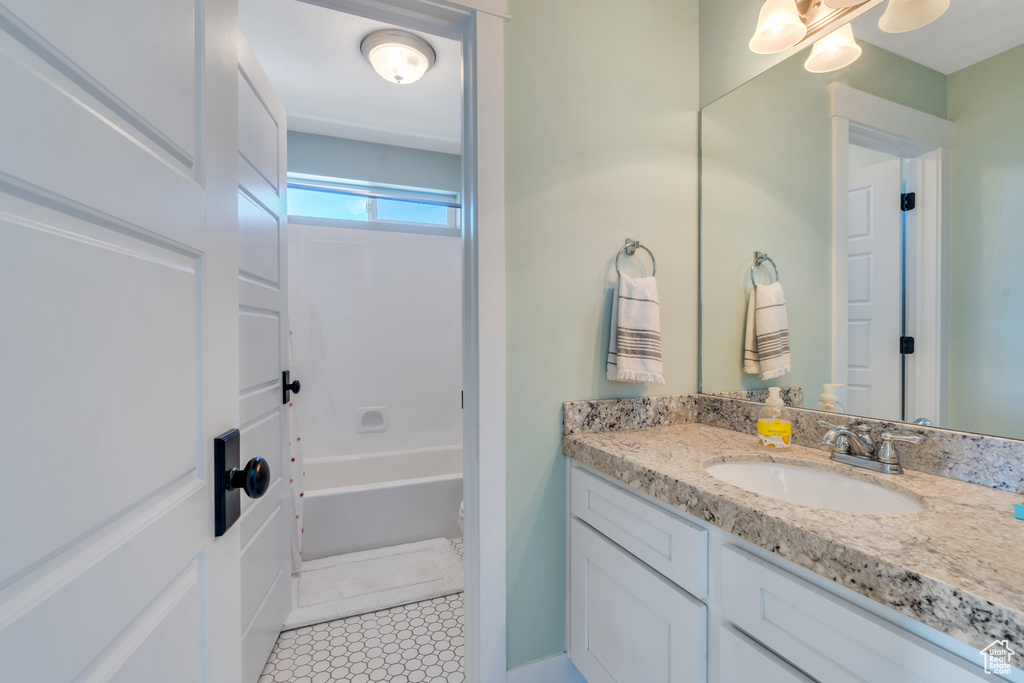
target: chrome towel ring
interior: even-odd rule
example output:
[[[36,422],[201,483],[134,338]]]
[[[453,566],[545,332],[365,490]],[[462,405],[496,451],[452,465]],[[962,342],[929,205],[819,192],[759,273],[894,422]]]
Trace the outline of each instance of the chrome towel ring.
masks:
[[[756,286],[756,283],[754,279],[754,268],[760,266],[766,261],[771,264],[775,272],[775,282],[779,282],[779,271],[777,265],[765,252],[755,251],[750,270],[750,276],[752,284]]]
[[[626,238],[624,246],[618,251],[615,261],[615,266],[617,274],[621,274],[619,266],[619,258],[625,253],[630,256],[634,255],[637,249],[642,249],[648,253],[652,262],[652,277],[656,275],[657,266],[655,258],[651,250],[647,247],[643,245],[638,241],[630,238]]]

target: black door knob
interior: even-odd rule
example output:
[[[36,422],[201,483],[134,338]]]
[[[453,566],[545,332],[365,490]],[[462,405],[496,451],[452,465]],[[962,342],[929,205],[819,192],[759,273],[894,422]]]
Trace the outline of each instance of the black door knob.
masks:
[[[242,470],[235,468],[231,469],[228,473],[226,484],[226,490],[231,491],[241,488],[250,498],[257,499],[264,495],[269,487],[271,476],[269,465],[265,459],[258,457],[253,457]]]
[[[290,371],[287,370],[282,372],[282,401],[284,404],[288,404],[290,400],[290,393],[299,393],[301,386],[299,380],[292,381],[290,375]]]

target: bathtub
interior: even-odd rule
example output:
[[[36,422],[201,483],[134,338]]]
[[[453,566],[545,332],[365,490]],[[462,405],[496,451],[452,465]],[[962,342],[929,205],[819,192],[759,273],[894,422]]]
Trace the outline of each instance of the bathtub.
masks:
[[[390,546],[441,537],[459,538],[459,507],[463,497],[462,451],[461,446],[370,455],[318,458],[304,462],[305,482],[302,559],[306,561],[345,553]]]

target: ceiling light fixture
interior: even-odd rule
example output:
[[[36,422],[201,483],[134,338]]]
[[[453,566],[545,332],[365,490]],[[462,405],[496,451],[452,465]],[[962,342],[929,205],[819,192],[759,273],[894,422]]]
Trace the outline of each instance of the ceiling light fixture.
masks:
[[[369,33],[361,41],[360,50],[376,72],[387,81],[401,85],[411,84],[420,79],[436,61],[436,53],[430,44],[419,36],[409,32],[395,29],[385,29]]]
[[[766,0],[760,11],[758,22],[755,32],[749,43],[749,48],[754,52],[760,54],[769,54],[779,52],[794,46],[802,40],[806,34],[807,28],[801,20],[795,0]]]
[[[826,73],[848,66],[858,59],[862,52],[862,48],[857,44],[850,24],[846,24],[814,43],[811,53],[805,63],[805,68],[812,73]]]
[[[917,29],[935,20],[947,10],[950,4],[950,0],[890,0],[888,5],[878,24],[880,29],[888,33],[901,33]]]

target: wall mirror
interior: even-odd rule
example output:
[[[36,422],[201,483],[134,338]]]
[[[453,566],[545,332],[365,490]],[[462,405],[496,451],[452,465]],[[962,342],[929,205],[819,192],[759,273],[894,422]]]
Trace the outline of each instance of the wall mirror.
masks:
[[[701,391],[712,394],[777,386],[803,388],[803,407],[815,408],[825,383],[843,384],[836,393],[847,413],[897,421],[926,419],[940,427],[1024,439],[1024,4],[1017,0],[953,1],[947,13],[927,26],[909,33],[887,34],[877,28],[883,4],[850,23],[863,53],[852,65],[825,74],[805,69],[810,47],[785,59],[701,109]],[[744,372],[744,342],[754,251],[765,252],[777,266],[787,313],[792,370],[772,380]],[[752,270],[758,285],[775,281],[776,271],[766,261]]]

